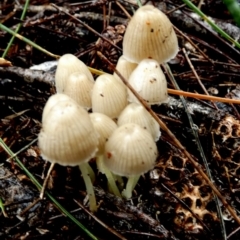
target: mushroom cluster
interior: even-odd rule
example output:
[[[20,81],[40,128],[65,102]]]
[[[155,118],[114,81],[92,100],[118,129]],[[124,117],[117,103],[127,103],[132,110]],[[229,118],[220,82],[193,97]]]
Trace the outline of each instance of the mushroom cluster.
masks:
[[[116,74],[102,74],[95,80],[85,64],[72,54],[65,54],[59,59],[55,76],[57,94],[49,98],[43,110],[42,123],[42,128],[38,138],[42,157],[48,161],[64,165],[74,166],[78,165],[81,171],[89,197],[90,211],[97,211],[97,205],[93,189],[94,173],[88,162],[92,158],[96,158],[97,169],[107,176],[110,191],[120,197],[130,198],[140,176],[153,168],[158,152],[156,144],[161,134],[159,125],[140,103],[136,97],[126,87]],[[149,105],[164,103],[167,99],[167,84],[166,79],[159,65],[174,57],[178,50],[177,38],[172,25],[164,13],[150,5],[138,8],[129,23],[123,39],[123,54],[119,59],[116,69],[127,79],[129,83]],[[124,190],[122,177],[127,177],[127,183]],[[93,113],[87,113],[91,109]]]

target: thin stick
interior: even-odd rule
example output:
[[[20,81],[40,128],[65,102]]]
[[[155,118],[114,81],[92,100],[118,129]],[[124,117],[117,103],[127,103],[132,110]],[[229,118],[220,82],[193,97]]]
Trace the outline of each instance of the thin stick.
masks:
[[[214,64],[214,61],[209,58],[200,48],[201,47],[197,47],[199,46],[197,45],[187,36],[180,30],[175,26],[173,25],[174,30],[189,42],[190,42],[192,46],[198,50],[204,58],[213,64]]]
[[[238,224],[240,225],[240,220],[235,211],[227,202],[224,197],[223,197],[219,191],[211,181],[202,169],[202,166],[194,160],[194,159],[191,155],[180,142],[166,125],[165,123],[161,121],[156,114],[141,97],[135,90],[127,81],[115,67],[102,53],[98,51],[97,53],[99,57],[109,64],[111,68],[119,77],[128,88],[135,96],[138,100],[152,116],[158,123],[163,130],[167,133],[172,140],[175,145],[190,161],[195,168],[215,193],[221,201],[222,203],[227,209]]]
[[[240,104],[240,100],[234,99],[224,98],[212,96],[199,94],[195,93],[187,92],[180,90],[168,89],[168,93],[170,94],[179,95],[183,96],[188,97],[199,99],[211,100],[212,101],[222,102],[231,103]]]
[[[88,214],[96,221],[106,229],[108,230],[120,239],[123,240],[128,240],[120,234],[118,232],[111,228],[103,222],[89,211],[84,207],[81,203],[74,199],[75,203],[80,207]]]
[[[64,13],[73,19],[78,22],[85,27],[90,31],[97,35],[98,36],[102,39],[107,42],[111,45],[116,48],[120,51],[122,52],[122,49],[114,44],[113,43],[113,42],[97,32],[97,31],[92,28],[79,19],[75,17],[67,12],[63,10],[56,5],[52,3],[51,5],[60,11]]]
[[[115,2],[124,13],[130,20],[132,17],[122,5],[117,1]]]
[[[182,50],[186,59],[187,59],[187,61],[193,73],[202,89],[206,95],[210,95],[209,94],[205,87],[202,83],[193,65],[192,66],[191,60],[190,60],[186,51],[185,48],[182,48]],[[217,111],[218,110],[219,110],[214,102],[213,105]]]
[[[55,165],[55,163],[51,163],[51,164],[46,177],[44,181],[43,186],[40,193],[40,199],[43,199],[44,195],[44,194],[46,187],[47,184],[51,173]]]

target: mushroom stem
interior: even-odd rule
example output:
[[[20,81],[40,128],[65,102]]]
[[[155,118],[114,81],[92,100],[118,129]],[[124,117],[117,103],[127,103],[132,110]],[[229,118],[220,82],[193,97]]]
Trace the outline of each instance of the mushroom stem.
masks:
[[[136,185],[140,177],[140,175],[133,175],[135,176],[130,176],[128,179],[126,187],[127,188],[122,191],[122,196],[127,199],[130,199],[132,196],[132,192]]]
[[[117,175],[112,173],[112,174],[115,179],[115,181],[119,182],[118,183],[118,187],[121,189],[119,190],[122,190],[124,186],[124,182],[121,176]]]
[[[92,183],[96,182],[95,181],[95,174],[92,168],[89,164],[90,163],[86,163],[86,167],[90,178]]]
[[[114,195],[121,197],[120,191],[119,190],[116,184],[115,179],[115,178],[112,173],[104,164],[103,160],[104,156],[102,155],[101,155],[96,158],[96,160],[97,166],[100,172],[102,172],[106,177],[108,181],[109,187],[112,191]]]
[[[86,188],[88,196],[89,196],[89,203],[90,207],[89,207],[92,212],[96,212],[97,211],[97,207],[95,195],[92,183],[89,174],[88,170],[89,168],[87,163],[83,163],[79,165],[79,168],[82,173],[83,179],[85,183]]]

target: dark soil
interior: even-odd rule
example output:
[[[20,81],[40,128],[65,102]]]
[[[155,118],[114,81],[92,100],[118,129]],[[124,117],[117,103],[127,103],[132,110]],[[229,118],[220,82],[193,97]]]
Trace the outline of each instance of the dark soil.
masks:
[[[85,187],[78,168],[55,166],[46,189],[52,196],[94,235],[99,239],[118,239],[113,230],[117,231],[123,239],[228,239],[240,239],[239,226],[221,202],[217,205],[215,196],[210,187],[191,163],[173,142],[166,132],[162,132],[161,138],[158,142],[159,154],[155,168],[141,177],[131,200],[124,200],[109,194],[105,177],[97,171],[94,159],[90,163],[96,173],[95,189],[97,200],[100,206],[95,219],[87,212],[88,206]],[[238,215],[240,208],[240,131],[239,106],[225,103],[205,101],[189,98],[183,102],[179,97],[171,95],[169,103],[152,107],[205,172],[210,172],[214,183]],[[50,165],[41,158],[36,139],[40,130],[42,110],[49,96],[55,93],[54,79],[55,67],[44,71],[29,70],[31,66],[55,59],[20,40],[15,39],[5,58],[12,62],[12,67],[0,66],[0,136],[7,146],[15,153],[19,152],[18,158],[35,178],[42,184]],[[193,16],[189,8],[183,5],[181,0],[164,0],[151,2],[166,13],[172,22],[183,34],[177,33],[179,41],[179,54],[168,63],[181,90],[204,94],[194,74],[193,69],[210,95],[240,99],[240,51],[218,35],[200,19]],[[72,220],[65,216],[47,196],[43,200],[39,200],[39,191],[16,161],[10,157],[4,148],[0,147],[0,198],[4,205],[5,213],[0,210],[0,239],[91,239]],[[20,20],[25,1],[4,0],[0,4],[0,22],[14,30],[18,23],[23,23],[19,33],[53,54],[60,55],[71,53],[77,56],[89,66],[112,74],[112,69],[97,56],[96,52],[100,50],[114,65],[122,52],[103,40],[64,13],[47,7],[50,2],[46,0],[35,0],[31,2],[24,21]],[[76,1],[55,1],[56,5],[80,19],[121,48],[123,34],[129,20],[121,9],[114,1],[99,0],[80,3]],[[236,26],[222,1],[205,0],[201,9],[238,42],[240,34],[240,29]],[[0,54],[2,55],[11,37],[8,33],[0,30]],[[117,1],[132,15],[137,6],[121,0]],[[167,68],[162,67],[167,76],[169,89],[175,87]],[[111,16],[108,23],[106,16],[111,8]],[[195,47],[188,42],[189,38],[194,42]],[[100,225],[99,220],[105,223],[108,227]],[[188,63],[187,56],[190,60],[193,68]],[[196,5],[200,1],[193,1]]]

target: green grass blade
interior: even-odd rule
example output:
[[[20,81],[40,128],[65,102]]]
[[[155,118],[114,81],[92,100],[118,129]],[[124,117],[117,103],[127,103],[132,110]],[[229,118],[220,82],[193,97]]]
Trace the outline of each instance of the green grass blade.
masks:
[[[230,42],[240,49],[240,43],[239,43],[236,41],[230,36],[219,27],[215,24],[199,9],[190,1],[188,0],[182,0],[184,3],[196,13],[205,21],[217,32],[223,37]]]
[[[239,27],[240,25],[240,7],[238,1],[234,0],[223,0],[224,3],[227,7],[230,13],[237,24]]]
[[[9,42],[6,49],[5,50],[2,56],[4,59],[7,54],[15,38],[15,36],[12,36],[12,37]],[[20,18],[20,20],[23,20],[25,17],[27,10],[30,0],[27,0],[25,3],[24,8],[22,14]],[[23,24],[19,23],[15,31],[15,33],[18,33],[22,25]]]
[[[45,194],[62,212],[78,226],[92,239],[94,240],[98,240],[98,238],[94,235],[82,224],[70,213],[49,193],[46,190]],[[16,161],[19,166],[26,174],[40,191],[42,188],[41,184],[40,184],[37,180],[26,168],[18,158],[19,157],[14,156],[14,154],[11,150],[0,137],[0,146],[11,156],[14,161]]]
[[[61,56],[57,55],[56,55],[48,51],[36,44],[32,41],[19,34],[14,32],[14,31],[2,24],[0,24],[0,29],[7,32],[17,38],[23,41],[37,49],[50,56],[57,59]]]

